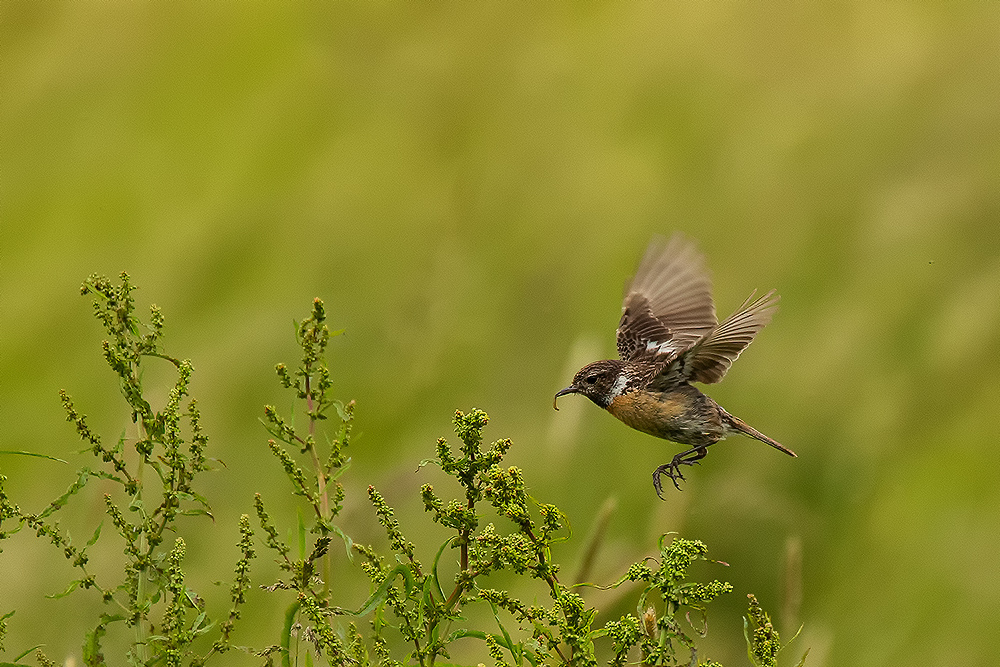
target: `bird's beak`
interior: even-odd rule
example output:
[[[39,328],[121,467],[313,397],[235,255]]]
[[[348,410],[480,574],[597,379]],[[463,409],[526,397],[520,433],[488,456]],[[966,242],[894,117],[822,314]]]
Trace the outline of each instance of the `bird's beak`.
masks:
[[[555,394],[553,404],[554,409],[558,411],[557,402],[558,397],[568,394],[575,393],[579,393],[579,390],[574,386],[570,386],[559,391]]]

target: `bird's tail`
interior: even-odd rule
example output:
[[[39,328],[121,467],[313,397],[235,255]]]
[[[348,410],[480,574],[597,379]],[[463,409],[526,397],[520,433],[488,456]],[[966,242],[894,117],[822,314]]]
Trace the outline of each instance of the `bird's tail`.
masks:
[[[798,457],[794,452],[745,423],[742,420],[727,412],[720,407],[720,411],[726,424],[730,428],[767,444],[793,457]]]

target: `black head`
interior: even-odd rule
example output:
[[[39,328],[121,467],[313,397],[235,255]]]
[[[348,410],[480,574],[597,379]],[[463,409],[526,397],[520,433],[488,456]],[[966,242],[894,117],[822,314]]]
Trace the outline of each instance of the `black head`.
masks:
[[[624,370],[624,363],[620,360],[604,360],[591,363],[581,369],[574,378],[572,385],[556,393],[553,406],[557,408],[555,400],[560,396],[572,393],[576,393],[584,395],[602,408],[607,408],[613,399],[623,390],[625,383],[622,377]]]

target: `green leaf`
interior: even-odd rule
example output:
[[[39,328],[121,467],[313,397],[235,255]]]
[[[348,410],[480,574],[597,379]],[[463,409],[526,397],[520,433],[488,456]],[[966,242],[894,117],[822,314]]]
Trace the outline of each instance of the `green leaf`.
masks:
[[[212,621],[206,622],[208,619],[206,612],[201,612],[192,624],[191,629],[191,633],[196,636],[207,633],[216,624]]]
[[[90,470],[89,475],[96,478],[105,479],[117,482],[123,485],[126,483],[123,478],[115,474],[99,470]]]
[[[444,643],[449,644],[457,639],[466,638],[473,638],[485,641],[488,633],[481,631],[463,628],[455,631],[450,634]],[[529,661],[532,665],[538,665],[539,663],[536,656],[530,652],[523,653],[523,657]],[[503,636],[490,634],[494,640],[501,646],[509,649]],[[518,644],[519,649],[523,652],[523,646]],[[445,667],[440,663],[436,663],[440,667]]]
[[[73,580],[68,586],[62,593],[58,593],[44,596],[50,599],[59,599],[65,597],[75,590],[81,584],[81,580]]]
[[[282,667],[291,667],[291,653],[290,648],[291,638],[291,634],[300,605],[299,601],[294,601],[286,611],[285,618],[280,637],[280,643],[282,659]]]
[[[511,652],[516,664],[520,665],[522,662],[522,648],[519,644],[515,645],[500,618],[499,613],[499,609],[495,603],[490,602],[491,609],[506,642],[500,642]]]
[[[169,484],[166,473],[165,473],[163,468],[158,461],[152,458],[148,458],[145,462],[156,472],[161,483],[165,486]]]
[[[354,558],[353,547],[354,543],[353,539],[337,526],[325,520],[321,520],[321,524],[328,530],[339,536],[342,540],[344,542],[348,559],[353,562]]]
[[[118,615],[102,614],[98,625],[90,632],[86,633],[83,648],[83,656],[85,664],[98,664],[97,657],[101,651],[100,641],[107,631],[107,624],[116,621],[124,620],[124,616]]]
[[[328,478],[331,480],[336,480],[344,474],[351,466],[352,458],[347,458],[342,464],[339,468],[335,468],[333,471],[328,471]]]
[[[434,606],[433,596],[431,591],[431,587],[433,583],[431,577],[425,577],[422,583],[421,592],[420,604],[417,605],[417,616],[416,627],[423,627],[424,621],[425,611]]]
[[[27,649],[18,655],[14,659],[15,663],[20,663],[20,660],[28,655],[41,648],[45,644],[39,644]],[[18,667],[23,667],[23,665],[18,665]],[[12,663],[3,663],[6,664],[14,664]]]
[[[0,450],[0,454],[20,455],[41,458],[63,463],[69,463],[62,459],[49,455],[21,450]]]
[[[385,579],[365,603],[359,611],[349,613],[356,616],[364,616],[385,601],[388,590],[396,576],[402,576],[404,580],[405,591],[408,598],[416,582],[411,570],[408,565],[400,564],[387,573]]]
[[[94,532],[91,538],[87,541],[86,545],[91,546],[96,543],[100,536],[103,525],[103,520],[97,527]]]
[[[776,654],[779,655],[800,635],[803,629],[804,625],[800,625],[795,634],[783,644]],[[796,667],[803,667],[810,649],[806,649],[806,650],[801,659],[797,664]]]
[[[211,511],[211,507],[206,497],[192,491],[190,494],[194,501],[203,506],[207,510]]]
[[[746,616],[743,617],[744,623],[744,635],[747,646],[747,652],[750,663],[756,667],[759,666],[753,654],[753,644],[750,637],[749,620]]]
[[[429,634],[429,645],[437,645],[440,634],[441,624],[436,622],[432,624]]]
[[[4,537],[7,538],[19,532],[26,526],[25,519],[22,517],[17,518],[18,522],[16,526],[10,528],[4,531]],[[2,553],[2,549],[0,549],[0,553]]]
[[[142,516],[144,520],[146,518],[144,510],[140,491],[131,499],[127,508],[130,512],[131,511],[139,512],[141,517]]]
[[[85,467],[78,470],[77,480],[70,485],[66,492],[59,497],[52,501],[47,508],[38,514],[39,518],[44,518],[48,516],[65,505],[68,501],[70,497],[74,495],[85,487],[91,475],[90,469]]]
[[[450,546],[455,538],[450,538],[444,542],[438,551],[432,565],[432,573],[431,578],[436,587],[439,596],[442,602],[447,600],[440,583],[438,572],[438,563],[446,548]]]
[[[461,638],[476,638],[485,641],[487,634],[486,632],[464,628],[456,630],[450,634],[446,640],[446,643],[450,643]]]

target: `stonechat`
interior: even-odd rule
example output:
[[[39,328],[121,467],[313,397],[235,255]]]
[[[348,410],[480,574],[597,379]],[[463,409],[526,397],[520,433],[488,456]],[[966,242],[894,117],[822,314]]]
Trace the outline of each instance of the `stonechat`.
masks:
[[[668,476],[679,491],[682,465],[695,465],[707,454],[707,447],[736,432],[761,441],[795,458],[795,453],[734,416],[689,383],[719,383],[732,364],[773,316],[779,298],[773,289],[757,299],[755,290],[732,315],[719,324],[712,299],[710,278],[703,257],[692,241],[677,233],[669,241],[657,236],[650,244],[635,275],[626,288],[622,314],[617,333],[618,359],[596,361],[585,366],[576,374],[571,385],[555,393],[554,407],[559,396],[574,393],[582,394],[627,425],[645,433],[691,447],[653,471],[653,486],[662,500],[662,475]]]

